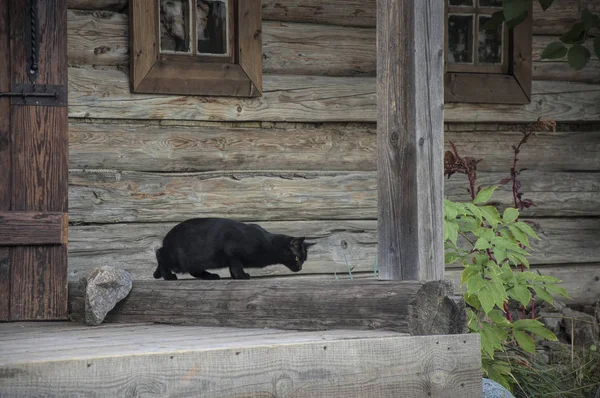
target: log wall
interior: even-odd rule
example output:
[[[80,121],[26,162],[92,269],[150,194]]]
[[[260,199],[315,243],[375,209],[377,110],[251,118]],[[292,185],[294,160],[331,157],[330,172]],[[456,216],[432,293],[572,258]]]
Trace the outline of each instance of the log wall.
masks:
[[[311,0],[263,0],[263,54],[264,94],[261,98],[245,99],[139,95],[129,93],[128,17],[126,0],[70,0],[68,20],[70,147],[70,193],[69,276],[72,281],[96,265],[118,265],[131,271],[136,279],[150,279],[155,266],[154,251],[169,228],[177,222],[196,216],[223,216],[258,222],[275,231],[303,235],[316,242],[301,275],[293,277],[350,277],[372,277],[377,245],[375,46],[375,0],[334,0],[325,3]],[[445,140],[455,142],[462,154],[483,157],[478,178],[482,184],[496,183],[508,175],[512,157],[511,146],[519,141],[522,124],[550,116],[559,122],[558,131],[531,139],[521,153],[523,192],[538,205],[522,213],[535,224],[542,239],[530,259],[536,270],[562,278],[571,296],[580,304],[600,299],[600,163],[600,62],[594,58],[583,71],[574,72],[564,60],[540,61],[541,50],[570,27],[583,8],[600,11],[596,0],[556,0],[548,12],[535,8],[533,36],[533,102],[523,106],[503,105],[447,104],[445,108],[446,129]],[[445,183],[449,199],[468,199],[464,176],[454,176]],[[252,275],[290,275],[284,267],[272,267]],[[511,204],[511,193],[503,188],[496,197],[502,207]],[[459,270],[448,266],[447,277],[459,281]]]

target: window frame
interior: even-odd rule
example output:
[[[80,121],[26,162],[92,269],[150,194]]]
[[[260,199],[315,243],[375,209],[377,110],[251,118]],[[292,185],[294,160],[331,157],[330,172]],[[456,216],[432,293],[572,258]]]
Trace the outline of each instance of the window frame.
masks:
[[[213,56],[195,55],[196,51],[189,53],[161,53],[160,48],[159,0],[130,0],[130,88],[133,93],[191,95],[213,96],[258,97],[262,95],[262,17],[261,0],[228,0],[230,24],[230,40],[231,50],[228,56],[217,55]],[[195,29],[195,13],[191,13],[192,27],[190,34],[193,46],[197,47]]]
[[[446,103],[477,103],[500,104],[529,104],[531,100],[532,78],[532,16],[533,8],[530,4],[527,18],[520,24],[512,29],[506,29],[505,42],[508,46],[508,51],[504,51],[508,56],[508,73],[496,73],[487,71],[475,72],[466,72],[451,69],[461,69],[453,66],[449,68],[447,47],[448,39],[448,0],[445,0],[445,29],[444,36],[446,52],[444,74],[444,99]],[[475,50],[474,57],[478,56]]]

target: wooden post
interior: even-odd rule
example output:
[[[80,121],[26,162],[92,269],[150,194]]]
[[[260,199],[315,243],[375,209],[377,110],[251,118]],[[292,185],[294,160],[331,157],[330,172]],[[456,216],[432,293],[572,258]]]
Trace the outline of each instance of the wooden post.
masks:
[[[443,250],[443,104],[444,6],[441,0],[377,0],[377,89],[378,109],[377,122],[378,130],[377,139],[379,247],[378,259],[380,279],[419,280],[442,280],[444,273]]]

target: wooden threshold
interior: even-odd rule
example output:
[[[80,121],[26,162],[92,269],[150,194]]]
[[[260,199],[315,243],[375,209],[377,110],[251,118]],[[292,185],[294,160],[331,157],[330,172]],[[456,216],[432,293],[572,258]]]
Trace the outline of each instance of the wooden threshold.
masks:
[[[345,330],[310,332],[287,331],[271,329],[243,329],[188,326],[136,324],[110,324],[93,327],[64,322],[60,323],[14,323],[0,324],[0,390],[2,397],[61,395],[88,395],[112,397],[138,395],[142,396],[221,397],[327,397],[331,398],[398,397],[481,397],[481,369],[478,334],[413,337],[393,332]]]
[[[463,298],[453,294],[453,283],[444,281],[424,282],[412,281],[345,280],[332,280],[285,278],[207,281],[193,279],[173,281],[135,281],[131,293],[107,315],[106,322],[151,322],[222,327],[246,327],[310,330],[345,329],[378,329],[409,333],[413,335],[458,334],[466,332],[466,312]],[[83,320],[85,305],[84,290],[80,284],[72,282],[69,287],[70,317],[75,320]]]

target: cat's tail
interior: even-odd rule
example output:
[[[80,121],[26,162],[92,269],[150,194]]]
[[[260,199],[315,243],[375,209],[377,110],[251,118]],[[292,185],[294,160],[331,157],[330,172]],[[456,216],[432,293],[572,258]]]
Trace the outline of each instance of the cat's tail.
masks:
[[[159,279],[162,277],[161,266],[162,263],[164,267],[165,261],[163,250],[163,247],[159,248],[155,251],[155,252],[158,264],[157,268],[156,269],[153,274],[154,279]]]

